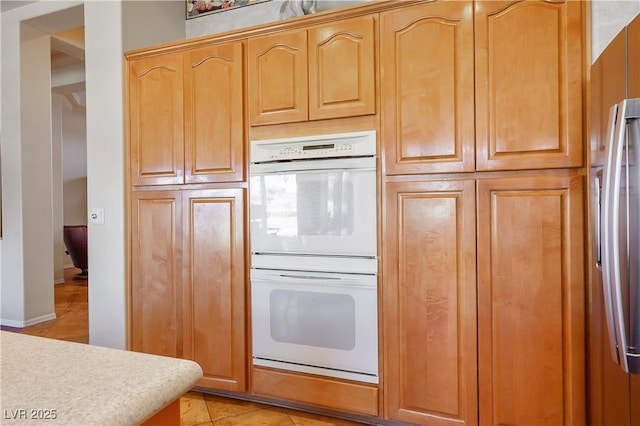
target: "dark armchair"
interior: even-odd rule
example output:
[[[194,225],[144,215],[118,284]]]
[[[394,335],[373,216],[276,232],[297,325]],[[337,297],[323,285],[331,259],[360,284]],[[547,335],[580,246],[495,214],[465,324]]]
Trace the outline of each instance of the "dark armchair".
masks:
[[[76,275],[76,278],[82,279],[86,279],[88,275],[88,263],[87,240],[88,234],[86,225],[76,225],[72,226],[64,226],[63,233],[63,238],[66,248],[66,252],[70,255],[73,265],[77,268],[81,269],[81,273]]]

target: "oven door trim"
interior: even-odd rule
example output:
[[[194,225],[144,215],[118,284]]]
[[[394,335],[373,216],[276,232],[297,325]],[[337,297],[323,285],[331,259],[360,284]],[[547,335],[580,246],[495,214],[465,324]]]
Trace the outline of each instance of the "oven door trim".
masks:
[[[257,357],[253,357],[253,365],[258,366],[312,374],[337,378],[342,379],[374,384],[379,384],[379,377],[377,374],[365,373],[361,373],[343,370],[325,368],[308,365]]]
[[[377,276],[373,275],[285,270],[273,270],[251,269],[252,304],[253,364],[255,365],[371,383],[378,383],[378,379],[377,292]],[[328,294],[347,294],[353,297],[356,304],[355,333],[357,346],[350,350],[344,350],[325,347],[312,347],[301,343],[276,341],[271,336],[271,308],[269,294],[275,290],[313,292]],[[348,357],[346,361],[335,361],[343,356]],[[327,360],[324,365],[321,360]],[[363,368],[357,368],[360,363]]]

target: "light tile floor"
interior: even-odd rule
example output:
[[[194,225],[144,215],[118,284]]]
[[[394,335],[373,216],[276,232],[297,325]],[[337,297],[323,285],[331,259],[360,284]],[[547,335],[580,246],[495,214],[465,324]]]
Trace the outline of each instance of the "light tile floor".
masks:
[[[181,426],[225,426],[248,425],[281,426],[306,426],[357,425],[355,423],[257,403],[194,392],[188,392],[181,399]],[[74,275],[78,273],[80,269],[66,269],[65,274],[65,284],[56,284],[54,290],[56,319],[20,329],[7,327],[1,327],[5,330],[49,338],[85,343],[89,343],[88,316],[88,281],[81,279],[74,279]]]
[[[187,426],[226,426],[249,425],[282,426],[329,426],[334,425],[339,426],[356,425],[357,423],[331,418],[316,415],[283,408],[270,406],[248,401],[243,401],[195,392],[189,392],[181,398],[181,424]]]

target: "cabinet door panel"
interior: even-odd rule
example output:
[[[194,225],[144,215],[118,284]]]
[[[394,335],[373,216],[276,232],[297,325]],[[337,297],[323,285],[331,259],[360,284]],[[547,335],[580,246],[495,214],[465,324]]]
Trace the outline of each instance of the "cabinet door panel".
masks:
[[[581,28],[583,3],[572,1],[561,2],[529,1],[523,2],[485,1],[475,3],[476,83],[476,122],[477,154],[476,165],[478,170],[496,170],[575,167],[582,165],[582,45]]]
[[[585,424],[585,368],[583,238],[583,177],[576,175],[484,179],[478,181],[478,344],[479,354],[480,424],[539,425]]]
[[[631,400],[636,402],[632,405],[630,415],[630,425],[635,426],[640,424],[640,404],[636,403],[640,400],[640,376],[636,375],[630,375],[630,396]]]
[[[181,53],[139,59],[131,62],[129,70],[129,103],[131,179],[133,185],[166,184],[183,183],[183,148],[183,57]]]
[[[381,14],[381,40],[382,134],[385,154],[384,163],[387,174],[469,171],[474,171],[474,104],[473,24],[472,1],[453,1],[449,2],[437,2],[404,8]]]
[[[611,106],[618,103],[625,99],[627,88],[625,83],[626,79],[626,42],[624,32],[620,32],[610,43],[607,48],[598,59],[592,68],[600,72],[600,75],[594,75],[592,79],[592,88],[593,90],[596,82],[600,84],[600,94],[599,116],[591,121],[599,120],[599,131],[596,156],[592,150],[592,166],[598,165],[602,167],[604,160],[604,153],[608,137],[607,133],[610,110]],[[597,113],[594,109],[591,114]]]
[[[185,141],[185,179],[186,183],[229,181],[241,181],[243,177],[244,147],[243,90],[243,48],[242,41],[208,47],[190,51],[186,54],[185,67]]]
[[[627,27],[627,60],[628,97],[631,98],[636,98],[640,97],[640,54],[637,52],[640,52],[640,16],[637,16]]]
[[[131,265],[131,350],[173,357],[182,357],[182,331],[180,327],[181,315],[181,238],[181,209],[179,192],[156,191],[158,192],[134,192],[132,196],[131,249],[132,260]]]
[[[243,219],[244,215],[244,195],[242,189],[187,191],[184,196],[185,264],[186,277],[185,336],[186,347],[185,355],[195,361],[203,368],[204,376],[201,385],[218,389],[233,391],[244,391],[246,386],[245,373],[246,369],[244,303],[245,276]]]
[[[477,424],[476,304],[475,247],[475,189],[473,180],[443,182],[399,182],[387,183],[387,197],[385,228],[384,283],[383,288],[385,348],[385,384],[386,416],[391,419],[418,424],[440,425],[451,424]]]
[[[308,119],[307,36],[306,30],[297,30],[254,38],[248,40],[248,76],[250,123],[256,125],[303,121]]]
[[[375,113],[375,40],[374,31],[377,23],[373,16],[365,16],[310,28],[308,33],[309,45],[309,116],[310,120],[373,114]]]

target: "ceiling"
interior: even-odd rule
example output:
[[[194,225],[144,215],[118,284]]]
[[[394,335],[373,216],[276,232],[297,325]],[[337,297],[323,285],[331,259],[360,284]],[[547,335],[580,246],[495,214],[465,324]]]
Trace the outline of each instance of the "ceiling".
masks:
[[[85,59],[84,28],[81,24],[84,20],[83,7],[75,7],[70,9],[30,19],[29,24],[51,35],[51,52],[52,92],[60,94],[66,107],[73,112],[85,112],[86,99],[85,84],[85,72],[84,67]],[[0,12],[4,12],[36,2],[27,0],[0,0]],[[75,23],[80,26],[60,31],[61,28],[69,28],[69,23]]]
[[[0,3],[0,12],[4,12],[8,10],[23,6],[23,5],[31,3],[34,3],[35,1],[20,0],[20,1],[5,0],[1,0]]]
[[[61,95],[66,106],[73,112],[85,112],[85,97],[84,46],[84,27],[78,27],[51,34],[51,58],[52,80],[52,91]]]

